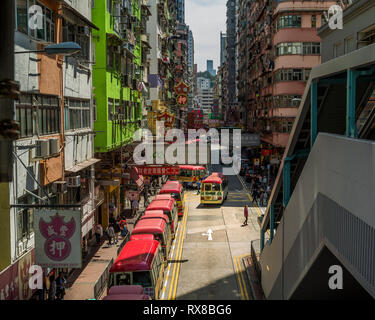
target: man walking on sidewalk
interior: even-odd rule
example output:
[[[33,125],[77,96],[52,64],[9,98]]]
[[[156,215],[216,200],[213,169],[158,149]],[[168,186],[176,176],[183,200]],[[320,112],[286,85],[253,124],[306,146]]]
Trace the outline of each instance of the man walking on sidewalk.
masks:
[[[103,229],[102,227],[98,222],[95,227],[95,230],[96,242],[98,246],[100,245],[101,239],[103,235]]]
[[[243,225],[243,226],[247,226],[248,224],[248,205],[245,205],[244,209],[244,213],[245,221]]]
[[[114,229],[112,225],[113,224],[110,224],[107,229],[107,233],[109,240],[109,245],[112,245],[113,244],[112,241],[114,238],[115,234]]]
[[[133,218],[137,212],[139,204],[139,203],[136,199],[132,201],[132,208]]]

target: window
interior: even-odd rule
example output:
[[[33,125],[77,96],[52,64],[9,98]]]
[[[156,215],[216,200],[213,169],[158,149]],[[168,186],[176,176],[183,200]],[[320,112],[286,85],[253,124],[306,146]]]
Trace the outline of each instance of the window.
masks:
[[[113,120],[113,99],[109,98],[108,101],[108,120],[111,121]]]
[[[340,56],[340,54],[341,42],[337,43],[335,43],[333,47],[333,57],[335,58],[339,56]]]
[[[317,18],[316,20],[316,15],[312,15],[311,18],[311,26],[312,28],[316,28],[316,24]]]
[[[90,61],[90,32],[88,26],[77,25],[68,21],[65,17],[63,20],[63,42],[74,42],[78,43],[81,47],[81,51],[74,55],[86,61]]]
[[[142,271],[144,272],[134,272],[133,275],[133,285],[140,285],[144,287],[148,287],[152,286],[152,284],[150,276],[150,272],[146,271]]]
[[[349,37],[344,40],[344,54],[349,53],[355,50],[356,48],[355,49],[355,44],[354,37],[352,36]]]
[[[20,124],[20,138],[30,137],[37,134],[42,135],[57,133],[60,131],[60,114],[58,98],[54,96],[22,94],[16,105],[16,119]]]
[[[25,238],[29,238],[30,236],[33,232],[33,210],[31,209],[25,209],[23,210],[18,212],[17,216],[18,232],[17,236],[18,240],[21,240]]]
[[[27,34],[28,34],[28,11],[27,0],[17,0],[17,14],[16,12],[17,18],[17,31]]]
[[[278,29],[290,27],[301,27],[301,16],[299,15],[284,15],[286,16],[281,16],[278,18],[278,22],[277,25]]]
[[[211,190],[211,184],[204,184],[204,191],[206,191],[210,192]]]
[[[318,42],[297,42],[293,43],[280,43],[276,46],[275,51],[277,52],[275,52],[277,56],[298,54],[309,55],[320,54],[320,43]]]
[[[308,79],[310,73],[310,69],[280,69],[275,72],[275,80],[276,82],[281,81],[306,81],[306,79]]]
[[[36,39],[48,42],[55,42],[55,28],[54,21],[53,12],[45,6],[39,2],[34,0],[17,0],[16,4],[17,12],[17,31],[24,33]],[[29,21],[35,21],[36,24],[39,21],[36,19],[41,19],[41,28],[30,29],[29,25]],[[29,12],[29,8],[35,5],[41,7],[42,11],[42,17],[38,16],[39,12]]]
[[[221,185],[219,184],[214,183],[216,184],[212,184],[212,191],[221,191]]]
[[[108,46],[107,49],[107,67],[112,68],[114,67],[114,57],[113,50],[111,46]]]
[[[72,130],[86,128],[90,128],[91,124],[90,123],[90,100],[85,100],[70,98],[65,98],[64,108],[65,130]]]

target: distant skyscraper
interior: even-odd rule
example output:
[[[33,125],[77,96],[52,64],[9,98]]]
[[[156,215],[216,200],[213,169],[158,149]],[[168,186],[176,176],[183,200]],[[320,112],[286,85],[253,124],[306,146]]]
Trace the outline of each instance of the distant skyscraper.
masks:
[[[220,32],[220,65],[221,67],[224,63],[226,59],[226,35],[227,34]]]
[[[182,23],[185,23],[185,0],[176,0],[177,6],[177,20]]]
[[[207,70],[211,75],[216,76],[216,70],[213,69],[213,60],[207,60]]]
[[[191,30],[189,30],[188,35],[188,65],[192,72],[193,72],[194,66],[194,39],[193,34]]]

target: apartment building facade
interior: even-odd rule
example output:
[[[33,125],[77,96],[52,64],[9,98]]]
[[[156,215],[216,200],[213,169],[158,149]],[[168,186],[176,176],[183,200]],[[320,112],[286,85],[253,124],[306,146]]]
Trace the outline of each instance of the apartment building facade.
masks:
[[[320,52],[320,39],[316,30],[321,26],[324,12],[337,2],[331,1],[255,1],[246,6],[247,1],[241,1],[239,15],[241,16],[238,27],[239,42],[238,43],[240,70],[238,74],[238,85],[240,102],[247,114],[247,129],[252,132],[260,133],[263,143],[272,147],[279,148],[281,153],[288,141],[289,135],[311,68],[321,63]]]
[[[13,163],[13,179],[3,191],[2,197],[9,197],[8,202],[13,205],[8,212],[4,211],[1,215],[0,285],[0,300],[13,299],[27,300],[33,293],[28,284],[28,267],[34,263],[34,252],[35,244],[33,224],[34,213],[43,205],[73,204],[80,206],[82,221],[82,242],[91,235],[94,222],[95,205],[94,190],[94,182],[90,173],[95,162],[93,148],[93,119],[92,86],[92,51],[91,42],[92,30],[97,28],[91,21],[91,1],[16,0],[15,5],[15,28],[14,33],[15,69],[14,77],[20,86],[20,97],[15,103],[15,118],[21,130],[18,139],[14,141],[11,156]],[[43,51],[46,46],[69,41],[80,45],[81,51],[73,56],[47,55]],[[31,6],[37,6],[39,13],[36,25],[29,24],[28,14]],[[47,275],[51,270],[45,269]]]

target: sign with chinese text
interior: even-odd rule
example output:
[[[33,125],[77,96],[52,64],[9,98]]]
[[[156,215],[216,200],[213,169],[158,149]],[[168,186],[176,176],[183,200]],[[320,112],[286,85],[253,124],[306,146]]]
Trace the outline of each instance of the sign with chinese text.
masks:
[[[174,115],[170,113],[165,112],[157,116],[157,120],[160,121],[164,121],[164,126],[168,128],[172,128],[174,124],[175,120],[175,115]]]
[[[190,91],[190,87],[186,84],[183,82],[179,82],[174,88],[176,94],[179,95],[187,95]]]
[[[61,268],[81,268],[82,264],[81,247],[81,211],[73,210],[39,210],[35,212],[34,220],[35,240],[35,262],[42,267]]]
[[[127,199],[131,200],[129,201],[139,200],[140,194],[138,191],[133,191],[127,190],[125,193]]]
[[[138,171],[140,175],[179,175],[179,167],[138,167]]]
[[[0,300],[29,300],[31,297],[33,292],[30,288],[29,283],[29,279],[31,275],[29,272],[30,266],[34,265],[34,250],[31,250],[25,255],[2,272],[0,274]]]
[[[177,104],[181,106],[185,106],[188,102],[188,98],[187,95],[180,94],[182,95],[178,95],[177,99],[176,97]]]

